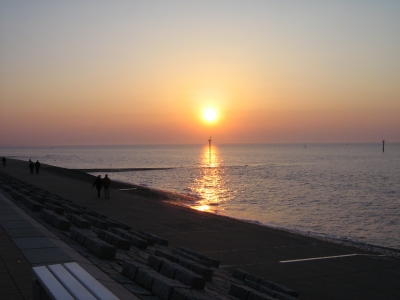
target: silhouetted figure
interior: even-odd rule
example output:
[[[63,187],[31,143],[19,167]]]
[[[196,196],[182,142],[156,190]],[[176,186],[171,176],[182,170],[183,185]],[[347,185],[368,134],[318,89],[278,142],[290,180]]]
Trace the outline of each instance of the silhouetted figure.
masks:
[[[98,198],[100,198],[100,192],[102,188],[103,184],[103,179],[102,181],[101,175],[98,175],[98,176],[94,182],[92,186],[93,187],[95,186],[98,192]]]
[[[4,168],[6,164],[6,159],[3,155],[2,160]]]
[[[29,165],[30,173],[33,174],[34,172],[34,164],[31,160],[30,158],[29,160]]]
[[[41,165],[39,161],[37,160],[35,164],[36,174],[39,174],[39,170]]]
[[[105,196],[106,199],[110,199],[110,187],[111,181],[107,174],[106,174],[104,179],[103,180],[103,185]]]

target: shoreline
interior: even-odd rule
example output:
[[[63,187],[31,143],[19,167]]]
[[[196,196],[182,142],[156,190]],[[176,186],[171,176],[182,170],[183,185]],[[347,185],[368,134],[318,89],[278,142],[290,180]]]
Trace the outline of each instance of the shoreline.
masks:
[[[400,249],[366,243],[346,238],[337,237],[333,234],[322,233],[314,233],[307,231],[303,231],[296,228],[291,228],[264,223],[257,220],[252,220],[232,217],[227,215],[215,213],[211,211],[207,211],[207,213],[233,219],[243,222],[254,224],[272,229],[279,230],[299,235],[333,243],[340,245],[354,247],[358,248],[362,250],[369,251],[398,258],[400,257]],[[156,199],[165,198],[163,201],[167,203],[181,207],[187,208],[193,210],[197,210],[189,205],[184,204],[180,201],[194,201],[199,200],[199,198],[174,191],[165,190],[152,187],[148,187],[132,183],[115,180],[113,182],[129,186],[136,191],[139,195],[151,197]],[[94,175],[88,174],[91,172],[116,172],[139,171],[175,169],[173,168],[136,168],[114,169],[103,169],[99,168],[93,169],[69,169],[60,167],[50,166],[53,168],[59,168],[63,170],[70,170],[84,173],[91,176],[95,179]]]
[[[233,217],[224,214],[216,213],[212,211],[207,211],[207,213],[224,217],[273,229],[279,230],[304,236],[345,246],[355,247],[365,251],[369,251],[398,258],[400,257],[400,249],[378,245],[371,244],[347,238],[343,238],[339,237],[334,234],[320,233],[316,233],[308,231],[303,231],[298,229],[265,223],[257,220],[253,220]],[[136,190],[138,194],[158,199],[166,198],[161,201],[177,206],[195,210],[190,204],[184,204],[184,202],[195,201],[201,199],[194,196],[188,195],[174,191],[165,190],[152,187],[148,187],[123,181],[114,180],[114,182],[130,186],[132,189]],[[90,172],[111,172],[116,169],[70,169],[75,171],[82,172],[88,175],[94,176],[93,181],[95,176],[86,172],[86,170],[90,170]],[[120,172],[129,171],[139,171],[156,170],[175,169],[173,168],[134,168],[130,169],[124,169]],[[124,189],[129,190],[129,187]],[[57,167],[63,169],[65,168]]]
[[[400,249],[366,243],[359,241],[346,238],[337,237],[333,234],[322,233],[315,233],[307,231],[303,231],[296,228],[285,227],[261,222],[257,220],[252,220],[234,217],[222,214],[218,214],[208,210],[206,213],[223,217],[272,229],[279,230],[332,243],[345,246],[354,247],[365,251],[369,251],[397,258],[400,258]],[[200,200],[196,197],[175,191],[164,190],[123,181],[113,180],[113,188],[117,187],[120,191],[129,191],[130,193],[165,202],[175,206],[186,208],[192,210],[197,210],[188,205],[181,202]],[[114,169],[110,168],[72,169],[45,164],[42,164],[42,167],[56,173],[66,175],[73,178],[77,177],[81,178],[89,176],[90,180],[84,179],[89,182],[94,181],[96,176],[89,173],[106,172],[119,172],[140,171],[163,170],[176,169],[171,167],[153,168],[118,168]],[[18,159],[11,159],[20,162],[25,162]]]
[[[182,246],[203,253],[220,260],[222,269],[231,272],[237,268],[299,291],[301,299],[359,299],[363,298],[390,299],[399,297],[398,279],[400,275],[400,260],[394,257],[377,255],[371,251],[367,251],[351,246],[340,245],[322,240],[210,213],[203,212],[175,205],[164,203],[165,197],[160,193],[151,192],[148,188],[119,191],[118,188],[127,189],[134,185],[118,182],[112,186],[111,201],[97,198],[92,185],[95,176],[68,169],[44,165],[39,175],[30,175],[25,161],[10,160],[10,164],[1,171],[67,199],[137,228],[168,238],[171,247]]]
[[[163,170],[176,169],[173,167],[162,167],[160,168],[94,168],[74,169],[70,169],[77,171],[87,173],[107,172],[126,172],[145,171],[159,170]]]

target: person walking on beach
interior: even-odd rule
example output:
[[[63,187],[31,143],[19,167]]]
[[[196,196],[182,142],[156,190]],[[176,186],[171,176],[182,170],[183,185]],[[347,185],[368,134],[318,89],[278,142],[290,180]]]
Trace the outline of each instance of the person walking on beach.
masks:
[[[103,180],[103,185],[105,196],[106,199],[110,199],[110,187],[111,181],[107,174],[106,174],[104,179]]]
[[[39,174],[39,170],[41,165],[39,161],[37,160],[35,164],[36,174]]]
[[[98,175],[98,176],[94,182],[92,186],[93,188],[95,185],[98,192],[98,198],[100,198],[100,192],[102,188],[103,184],[103,179],[102,181],[101,175]]]
[[[33,174],[34,166],[34,164],[30,158],[29,161],[29,165],[30,173]]]
[[[4,168],[6,164],[6,159],[3,155],[2,160]]]

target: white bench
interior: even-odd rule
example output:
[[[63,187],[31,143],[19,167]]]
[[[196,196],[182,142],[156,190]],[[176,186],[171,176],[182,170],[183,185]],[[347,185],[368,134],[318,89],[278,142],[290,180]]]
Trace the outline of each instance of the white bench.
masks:
[[[34,283],[34,300],[42,299],[43,295],[43,290],[50,299],[57,300],[70,300],[83,299],[88,300],[92,299],[113,300],[119,299],[75,262],[70,263],[58,264],[44,266],[32,267],[36,280]]]

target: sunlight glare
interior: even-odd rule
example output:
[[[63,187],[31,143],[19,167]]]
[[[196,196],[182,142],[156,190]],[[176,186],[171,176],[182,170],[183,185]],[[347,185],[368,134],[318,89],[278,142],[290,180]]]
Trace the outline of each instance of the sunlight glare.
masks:
[[[211,108],[208,108],[204,111],[203,116],[205,120],[205,121],[210,122],[214,122],[217,118],[217,113],[215,109]]]

